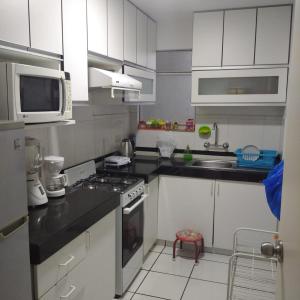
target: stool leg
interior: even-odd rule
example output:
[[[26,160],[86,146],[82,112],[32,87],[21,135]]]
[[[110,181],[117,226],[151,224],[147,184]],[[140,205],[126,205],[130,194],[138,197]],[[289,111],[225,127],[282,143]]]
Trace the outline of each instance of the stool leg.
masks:
[[[196,242],[194,242],[195,248],[195,263],[197,264],[198,263],[198,259],[200,251],[199,252],[200,249],[198,247],[198,243]]]
[[[180,242],[180,249],[183,249],[183,243],[181,239]]]
[[[204,253],[204,238],[202,238],[201,241],[201,252]]]
[[[173,259],[175,259],[176,247],[176,246],[178,239],[176,239],[173,244]]]

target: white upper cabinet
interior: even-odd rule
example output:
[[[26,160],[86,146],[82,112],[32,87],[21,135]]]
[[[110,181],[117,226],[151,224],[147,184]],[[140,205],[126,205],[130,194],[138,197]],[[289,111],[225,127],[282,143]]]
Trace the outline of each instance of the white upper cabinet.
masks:
[[[256,9],[242,9],[240,10],[231,10],[225,11],[224,28],[223,55],[223,66],[238,65],[254,65],[255,32],[256,28]]]
[[[148,51],[147,60],[147,67],[154,70],[156,69],[156,59],[157,39],[157,26],[156,22],[155,22],[149,18],[148,17],[147,32],[147,47]]]
[[[61,4],[61,0],[29,0],[30,27],[31,44],[31,48],[62,55],[63,51],[62,46],[62,19]]]
[[[72,96],[73,101],[88,101],[88,86],[87,53],[87,34],[86,11],[86,0],[62,0],[63,8],[63,16],[64,60],[64,70],[71,74]]]
[[[123,13],[123,0],[108,0],[108,56],[115,59],[123,60],[123,49],[124,29],[123,18],[124,14]]]
[[[286,99],[286,92],[288,68],[285,67],[281,68],[265,68],[253,69],[255,68],[240,69],[206,70],[192,71],[192,104],[199,105],[212,105],[221,104],[241,106],[254,105],[268,106],[269,105],[285,105]]]
[[[278,7],[272,7],[258,8],[257,21],[256,53],[255,60],[255,64],[287,64],[289,60],[290,29],[291,25],[291,6],[282,6]]]
[[[0,40],[3,41],[12,43],[24,46],[29,47],[30,43],[29,38],[29,31],[28,8],[28,0],[1,0],[0,11]]]
[[[194,13],[193,34],[193,55],[192,62],[193,66],[207,67],[210,66],[221,66],[222,58],[222,50],[223,28],[223,23],[224,11],[217,11],[213,12]]]
[[[102,55],[107,55],[107,49],[108,45],[107,38],[107,33],[108,29],[107,22],[107,0],[87,0],[87,6],[88,28],[88,50]]]
[[[147,16],[144,14],[139,10],[137,10],[137,64],[138,64],[142,66],[147,66]]]
[[[134,63],[138,62],[137,61],[137,10],[135,6],[127,0],[124,0],[124,60]]]

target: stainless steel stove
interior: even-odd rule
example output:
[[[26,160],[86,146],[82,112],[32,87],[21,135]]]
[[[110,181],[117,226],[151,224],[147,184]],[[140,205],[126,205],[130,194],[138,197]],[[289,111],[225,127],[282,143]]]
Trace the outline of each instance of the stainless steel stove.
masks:
[[[101,174],[96,174],[95,161],[91,161],[64,171],[68,179],[68,191],[71,192],[78,189],[91,191],[94,190],[106,192],[112,192],[119,193],[121,205],[116,211],[116,295],[120,296],[124,294],[142,266],[143,262],[144,216],[144,201],[148,195],[144,194],[144,183],[143,179],[126,175],[113,175],[108,172]]]

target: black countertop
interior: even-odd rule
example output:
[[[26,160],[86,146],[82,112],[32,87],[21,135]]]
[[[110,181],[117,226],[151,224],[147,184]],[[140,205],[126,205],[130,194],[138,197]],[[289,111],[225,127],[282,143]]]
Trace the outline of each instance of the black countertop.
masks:
[[[137,156],[130,165],[125,166],[118,168],[98,168],[96,171],[100,173],[106,170],[111,173],[120,174],[127,174],[143,178],[147,184],[158,175],[167,175],[189,177],[225,180],[243,181],[250,182],[260,182],[265,179],[269,171],[264,169],[258,169],[242,168],[235,166],[228,168],[219,168],[197,167],[191,166],[193,162],[186,162],[182,159],[178,158],[174,159],[161,159],[149,156]]]
[[[84,194],[80,189],[60,198],[49,200],[48,204],[41,207],[34,208],[29,210],[29,226],[30,248],[30,259],[32,264],[40,264],[76,237],[108,214],[120,205],[120,197],[118,193],[107,193],[95,190],[85,190]]]

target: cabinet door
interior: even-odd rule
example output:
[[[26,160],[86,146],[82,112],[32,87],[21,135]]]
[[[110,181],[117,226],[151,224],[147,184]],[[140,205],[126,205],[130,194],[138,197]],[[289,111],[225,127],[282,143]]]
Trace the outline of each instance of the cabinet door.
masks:
[[[256,9],[244,9],[240,10],[231,10],[225,11],[224,22],[224,30],[223,53],[223,65],[254,65],[255,32],[256,28]]]
[[[135,6],[127,0],[124,0],[124,60],[129,61],[135,63],[137,62],[137,10]]]
[[[108,28],[107,23],[107,0],[87,0],[87,8],[88,30],[88,50],[102,55],[107,55],[107,32]]]
[[[86,0],[63,0],[63,26],[64,48],[64,70],[71,74],[72,94],[72,101],[88,101],[88,81],[87,58],[87,37],[86,14]]]
[[[193,32],[193,42],[192,65],[195,66],[221,66],[222,56],[223,23],[224,13],[223,11],[218,11],[214,12],[194,13]]]
[[[84,261],[81,263],[62,279],[55,285],[44,295],[38,299],[43,300],[59,300],[63,299],[82,300],[88,299],[86,292],[86,285],[87,277],[89,277],[89,273],[88,273],[85,267],[85,262]]]
[[[42,50],[44,51],[62,55],[62,19],[61,4],[61,0],[29,0],[30,26],[31,48]]]
[[[164,240],[172,241],[175,240],[175,235],[177,231],[187,228],[191,228],[202,233],[204,237],[205,244],[208,248],[212,246],[213,227],[213,218],[214,198],[213,194],[214,180],[199,179],[180,177],[160,176],[159,189],[158,227],[158,238]]]
[[[156,241],[157,240],[158,212],[158,185],[159,181],[158,177],[150,182],[146,187],[146,192],[148,196],[145,201],[144,206],[144,257],[148,253]]]
[[[28,8],[28,0],[1,0],[0,11],[0,40],[3,41],[12,43],[24,46],[29,47],[30,43],[29,38],[29,31]]]
[[[193,71],[192,74],[192,104],[206,105],[217,104],[226,104],[230,105],[234,104],[241,105],[268,105],[285,103],[286,99],[286,92],[288,68],[262,68],[260,69],[247,69],[225,70],[215,70]]]
[[[157,31],[157,26],[156,22],[155,22],[149,18],[148,17],[147,32],[147,40],[148,38],[147,47],[148,51],[147,60],[147,67],[151,69],[156,70],[156,51],[157,45],[156,47]]]
[[[124,18],[123,9],[123,0],[108,0],[108,56],[115,59],[123,60],[123,50],[124,42],[123,44],[124,35],[124,31],[123,16]]]
[[[84,262],[85,268],[84,272],[86,275],[86,290],[85,299],[91,300],[108,299],[113,299],[115,295],[115,274],[116,247],[115,249],[116,241],[116,215],[114,210],[86,231],[90,235],[88,250],[88,254]]]
[[[138,9],[137,14],[137,64],[141,65],[142,66],[146,66],[147,64],[147,16],[140,11]]]
[[[257,30],[256,45],[255,64],[287,64],[289,61],[290,30],[291,28],[291,6],[283,6],[281,7],[272,7],[258,8],[257,19]]]
[[[233,234],[236,229],[240,227],[246,227],[265,230],[276,231],[276,220],[271,213],[265,197],[264,187],[262,184],[252,183],[224,181],[216,181],[215,211],[214,242],[214,247],[231,250],[233,246]],[[249,242],[249,246],[254,245],[258,247],[260,246],[254,244],[259,241],[256,240],[256,236],[251,236],[244,241],[245,245]]]

